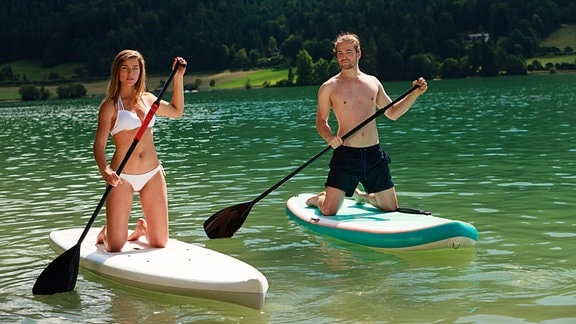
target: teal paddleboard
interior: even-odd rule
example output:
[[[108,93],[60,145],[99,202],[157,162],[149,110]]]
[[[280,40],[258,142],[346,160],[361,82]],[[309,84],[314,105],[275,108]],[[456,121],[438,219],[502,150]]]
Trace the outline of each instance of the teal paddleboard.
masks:
[[[398,250],[424,250],[448,248],[452,249],[473,247],[477,243],[479,235],[477,229],[471,224],[461,221],[422,214],[402,212],[383,212],[369,204],[360,204],[352,199],[345,199],[342,207],[335,216],[323,216],[317,208],[307,206],[305,202],[313,194],[301,194],[289,198],[286,209],[288,216],[299,224],[314,232],[341,240],[374,248]]]

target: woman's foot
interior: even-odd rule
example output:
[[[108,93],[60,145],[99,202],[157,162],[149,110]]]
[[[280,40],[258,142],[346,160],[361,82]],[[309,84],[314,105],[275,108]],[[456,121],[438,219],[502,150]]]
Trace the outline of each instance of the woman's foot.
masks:
[[[137,221],[136,227],[133,233],[129,236],[127,240],[130,241],[134,241],[138,240],[141,236],[145,236],[147,233],[147,224],[145,219],[141,218]]]

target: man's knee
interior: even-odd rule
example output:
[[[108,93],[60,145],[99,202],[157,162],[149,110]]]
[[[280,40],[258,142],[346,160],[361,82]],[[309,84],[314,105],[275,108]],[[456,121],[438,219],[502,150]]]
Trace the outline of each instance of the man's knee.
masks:
[[[338,206],[334,207],[335,206],[325,206],[323,205],[320,209],[321,213],[325,216],[335,216],[337,213],[339,209]]]

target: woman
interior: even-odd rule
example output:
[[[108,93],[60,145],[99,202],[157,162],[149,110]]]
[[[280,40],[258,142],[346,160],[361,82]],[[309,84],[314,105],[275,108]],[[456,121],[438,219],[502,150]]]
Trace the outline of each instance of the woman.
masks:
[[[167,190],[163,170],[157,155],[153,139],[153,128],[155,116],[150,122],[142,137],[127,162],[120,176],[115,171],[125,156],[144,118],[157,97],[146,91],[146,75],[144,58],[137,50],[122,50],[116,57],[111,68],[111,76],[106,95],[101,104],[98,116],[98,122],[93,149],[94,157],[100,173],[107,184],[114,186],[107,197],[106,206],[106,222],[97,239],[98,243],[104,243],[108,252],[120,252],[127,240],[136,240],[144,234],[152,247],[162,248],[166,246],[169,237],[168,226],[168,213]],[[184,108],[183,78],[185,71],[186,61],[180,57],[174,59],[173,69],[178,61],[180,65],[173,79],[173,95],[170,103],[162,100],[155,115],[177,118],[182,116]],[[135,191],[139,193],[144,219],[139,219],[134,232],[128,237],[128,224]],[[109,165],[106,156],[106,146],[110,135],[115,146],[115,150]]]

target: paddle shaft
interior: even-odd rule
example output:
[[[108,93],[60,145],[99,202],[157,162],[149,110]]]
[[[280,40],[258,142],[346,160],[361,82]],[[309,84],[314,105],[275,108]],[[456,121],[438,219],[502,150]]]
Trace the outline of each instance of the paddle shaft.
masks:
[[[384,107],[378,110],[371,116],[341,137],[343,141],[375,119],[385,113],[385,111],[393,106],[403,99],[420,86],[415,85],[397,98]],[[274,185],[257,197],[252,201],[252,205],[262,199],[294,176],[312,163],[322,155],[331,149],[331,146],[328,146],[313,157],[291,173]]]
[[[117,170],[115,171],[117,175],[120,175],[137,145],[145,132],[151,120],[155,114],[160,104],[162,96],[163,96],[168,86],[171,82],[180,65],[177,61],[175,68],[171,72],[168,78],[155,101],[152,105],[133,140],[129,148],[119,166]],[[105,191],[91,217],[88,222],[77,243],[79,246],[85,238],[104,204],[113,187],[109,184],[108,184]]]

